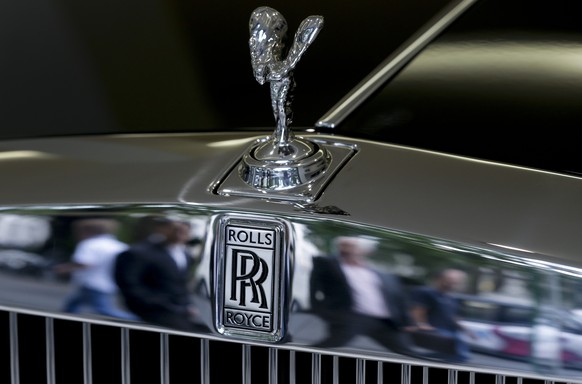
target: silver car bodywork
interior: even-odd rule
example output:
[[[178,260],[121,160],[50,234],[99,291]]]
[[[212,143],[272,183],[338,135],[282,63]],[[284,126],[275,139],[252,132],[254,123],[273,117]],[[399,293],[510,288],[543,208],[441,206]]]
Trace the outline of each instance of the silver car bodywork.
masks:
[[[72,315],[61,308],[69,293],[69,281],[60,281],[49,266],[40,275],[0,271],[5,290],[0,295],[0,307],[7,315],[11,356],[8,370],[12,384],[29,381],[20,349],[23,345],[22,322],[30,316],[44,319],[46,382],[54,383],[70,379],[60,367],[55,321],[71,321],[82,326],[83,382],[92,383],[94,359],[92,329],[104,326],[120,329],[120,382],[130,383],[141,368],[130,360],[130,336],[141,331],[159,336],[159,383],[188,379],[203,382],[220,382],[224,364],[241,376],[241,382],[298,382],[305,368],[312,383],[346,381],[340,359],[354,364],[355,382],[383,382],[395,368],[404,384],[419,379],[428,382],[431,370],[445,369],[448,382],[475,382],[477,374],[492,375],[498,383],[509,377],[521,383],[524,378],[580,383],[582,332],[577,326],[581,303],[576,292],[581,288],[580,252],[582,241],[577,230],[582,227],[582,181],[580,177],[328,133],[316,133],[309,127],[294,132],[298,139],[328,147],[330,159],[324,177],[308,184],[274,191],[241,180],[241,160],[257,145],[271,139],[263,131],[178,134],[130,134],[8,140],[0,143],[0,172],[4,187],[0,197],[0,246],[4,252],[30,252],[51,259],[55,254],[70,258],[73,221],[96,216],[121,222],[120,239],[131,244],[141,219],[156,216],[190,222],[195,243],[188,245],[196,261],[189,283],[197,328],[191,332],[138,320],[128,320],[87,312]],[[444,268],[462,269],[466,276],[465,286],[459,287],[467,306],[460,319],[468,330],[460,336],[470,349],[469,360],[461,362],[445,359],[413,322],[394,333],[412,339],[410,354],[389,347],[382,330],[341,340],[331,347],[320,344],[333,336],[334,326],[352,327],[353,314],[344,318],[338,306],[336,319],[320,312],[329,292],[319,291],[315,265],[319,259],[335,260],[335,239],[347,236],[375,243],[369,262],[372,271],[396,277],[399,291],[393,292],[408,310],[414,290],[429,286],[431,273]],[[390,68],[377,72],[343,103],[319,122],[321,126],[336,126],[353,107],[353,94],[362,101],[418,52],[416,48]],[[170,371],[170,337],[194,339],[197,351],[186,350],[198,359],[185,377]],[[517,320],[491,320],[474,314],[493,305],[527,313]],[[245,263],[237,276],[236,255],[244,251]],[[446,15],[455,14],[474,2],[462,1]],[[506,321],[503,328],[488,328],[496,321]],[[306,354],[308,363],[300,366],[298,355]],[[264,378],[254,378],[259,364]],[[237,297],[244,290],[253,300]]]
[[[526,285],[534,281],[555,291],[553,298],[564,294],[564,286],[576,287],[579,282],[577,251],[581,246],[574,230],[581,225],[579,196],[582,186],[578,178],[408,148],[337,137],[313,136],[352,146],[357,151],[314,203],[306,204],[239,196],[227,196],[216,193],[217,175],[223,175],[238,159],[255,137],[244,134],[193,134],[187,135],[112,136],[28,140],[1,143],[5,154],[29,154],[26,159],[4,161],[1,165],[5,183],[12,186],[2,196],[2,215],[43,218],[50,221],[63,216],[71,217],[101,215],[123,219],[129,227],[140,217],[151,213],[195,219],[203,224],[198,233],[204,244],[194,278],[195,301],[201,310],[200,320],[210,330],[196,337],[271,346],[265,338],[220,332],[216,295],[222,287],[215,277],[217,219],[229,215],[256,220],[273,220],[283,222],[288,249],[283,251],[285,290],[280,297],[279,348],[428,366],[449,366],[446,362],[413,358],[396,354],[370,341],[358,340],[336,349],[321,350],[312,346],[326,334],[326,322],[314,315],[309,290],[312,257],[328,253],[334,235],[364,236],[375,239],[382,245],[373,259],[378,268],[390,270],[405,279],[421,281],[430,269],[440,265],[456,264],[473,271],[500,271]],[[43,300],[44,290],[24,296],[8,292],[2,297],[3,309],[13,312],[35,313],[68,318],[72,316],[60,312],[59,304],[64,296]],[[504,360],[475,355],[469,363],[455,368],[535,377],[542,374],[528,363],[508,363]],[[86,314],[78,320],[123,326],[129,329],[160,329],[141,323],[132,324]],[[549,374],[575,382],[578,371],[567,370],[559,358]],[[529,294],[523,297],[539,308],[545,307],[548,298],[528,288]],[[379,160],[383,170],[371,171]],[[554,303],[556,311],[566,304]],[[181,333],[164,328],[163,333]],[[556,222],[569,223],[565,228]],[[54,283],[46,279],[47,287]]]

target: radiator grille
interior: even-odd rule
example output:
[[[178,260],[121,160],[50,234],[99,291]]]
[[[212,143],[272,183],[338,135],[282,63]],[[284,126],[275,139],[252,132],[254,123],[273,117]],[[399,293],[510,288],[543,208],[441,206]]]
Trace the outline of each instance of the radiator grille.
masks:
[[[5,353],[0,372],[0,382],[15,384],[63,383],[104,384],[156,383],[165,384],[219,383],[268,384],[341,384],[346,383],[367,384],[374,383],[429,384],[565,384],[569,383],[505,376],[368,360],[218,341],[105,325],[11,312],[0,312],[1,327],[7,331],[2,333],[0,341]],[[242,378],[233,381],[232,377]]]

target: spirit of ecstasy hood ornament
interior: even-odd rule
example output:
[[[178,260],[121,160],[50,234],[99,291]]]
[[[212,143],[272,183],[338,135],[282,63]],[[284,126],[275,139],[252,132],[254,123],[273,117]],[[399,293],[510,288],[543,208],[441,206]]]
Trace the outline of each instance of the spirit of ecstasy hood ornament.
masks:
[[[287,22],[279,12],[269,7],[259,7],[252,12],[249,25],[250,31],[249,45],[255,78],[261,85],[269,81],[274,116],[276,121],[276,128],[272,137],[252,149],[245,156],[239,172],[244,181],[251,186],[258,189],[275,190],[285,189],[309,183],[323,174],[329,162],[329,154],[325,149],[310,141],[295,137],[290,130],[291,116],[290,105],[294,86],[293,71],[299,60],[314,40],[323,26],[323,16],[309,16],[302,21],[285,58],[283,57],[286,52],[284,44],[287,30]]]
[[[251,55],[252,65],[256,79],[261,85],[268,81],[270,85],[273,113],[277,124],[275,135],[275,142],[282,151],[286,150],[292,137],[289,127],[291,120],[290,99],[294,87],[293,70],[304,53],[314,40],[323,26],[323,18],[319,16],[308,16],[300,25],[286,58],[282,58],[284,51],[284,42],[287,30],[287,22],[280,13],[270,7],[260,7],[253,12],[250,19],[250,37],[249,44]]]

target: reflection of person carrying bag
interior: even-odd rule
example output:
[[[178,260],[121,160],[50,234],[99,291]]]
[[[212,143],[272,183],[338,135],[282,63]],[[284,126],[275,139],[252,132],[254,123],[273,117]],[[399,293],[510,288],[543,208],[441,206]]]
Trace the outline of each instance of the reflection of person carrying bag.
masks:
[[[330,348],[346,345],[357,336],[368,336],[390,351],[416,357],[425,357],[425,351],[415,348],[406,329],[412,322],[408,312],[403,288],[398,277],[383,271],[378,271],[366,262],[368,255],[375,250],[376,244],[367,239],[354,237],[338,237],[335,241],[337,256],[322,256],[313,258],[313,267],[310,278],[311,306],[313,313],[320,316],[327,326],[326,335],[313,346],[320,348]]]
[[[464,329],[458,318],[459,304],[455,298],[449,293],[463,285],[467,275],[462,271],[450,268],[434,271],[431,277],[430,285],[417,288],[413,293],[413,302],[410,309],[411,315],[417,326],[414,330],[413,338],[418,345],[440,353],[449,361],[465,362],[470,358],[468,345],[463,339],[461,333]]]

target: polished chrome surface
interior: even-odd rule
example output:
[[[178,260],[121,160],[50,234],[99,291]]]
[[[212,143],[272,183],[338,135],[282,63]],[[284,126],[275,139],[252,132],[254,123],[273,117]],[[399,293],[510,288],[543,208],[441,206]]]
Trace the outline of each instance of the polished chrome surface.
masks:
[[[20,367],[19,350],[18,327],[18,315],[14,312],[10,312],[9,317],[10,346],[10,357],[11,379],[11,384],[20,384]]]
[[[131,364],[130,355],[131,351],[130,346],[130,330],[127,328],[121,328],[121,380],[122,384],[131,384]]]
[[[337,356],[333,356],[333,368],[332,370],[333,384],[339,384],[339,357]]]
[[[158,135],[137,135],[3,141],[0,145],[0,151],[7,153],[24,150],[45,156],[0,161],[3,184],[11,186],[0,193],[0,207],[29,207],[49,205],[53,207],[87,206],[137,204],[183,204],[193,207],[203,206],[307,217],[327,217],[339,211],[350,222],[401,230],[461,242],[469,241],[525,250],[574,264],[578,263],[582,240],[576,229],[582,227],[582,184],[579,178],[408,148],[326,135],[304,135],[311,140],[325,140],[358,149],[311,206],[276,203],[276,192],[261,199],[248,199],[243,196],[217,194],[210,186],[215,186],[257,137],[248,133],[226,134]],[[374,180],[374,187],[361,188],[370,183],[369,173],[373,168],[382,174]]]
[[[166,333],[160,333],[160,384],[170,384],[170,363],[169,340],[169,335]]]
[[[289,368],[290,366],[289,380],[290,384],[296,384],[296,374],[295,376],[296,368],[296,352],[292,349],[289,353]]]
[[[453,383],[464,383],[475,384],[476,375],[484,375],[467,369],[435,368],[426,366],[392,363],[341,356],[342,381],[357,382],[358,377],[367,382],[383,383],[383,376],[390,377],[390,382],[434,384],[446,382]],[[290,376],[297,375],[302,378],[302,383],[318,384],[317,379],[311,377],[312,360],[321,358],[333,361],[334,368],[338,366],[339,356],[320,355],[316,353],[305,354],[311,359],[302,361],[297,367],[290,363],[295,353],[306,353],[302,352],[289,351],[289,366],[286,359],[282,359],[277,363],[289,367]],[[257,377],[266,378],[269,372],[273,372],[276,367],[268,355],[272,349],[277,353],[285,352],[284,348],[279,348],[252,346],[243,346],[257,352],[247,363],[252,363],[256,370]],[[205,376],[201,383],[223,382],[232,377],[232,373],[244,369],[244,362],[229,360],[228,369],[230,373],[226,375],[218,370]],[[497,374],[491,374],[479,378],[488,383],[500,383],[507,382],[520,384],[524,382],[523,378],[509,375]],[[171,369],[169,378],[170,382],[181,382],[185,380],[196,380],[196,376],[178,376]],[[566,384],[571,382],[563,380],[556,381],[539,379],[524,381],[533,384],[545,384],[549,383]],[[185,359],[187,371],[196,372],[198,364],[203,365],[205,360],[195,362]],[[62,361],[69,358],[74,354],[79,352],[60,350],[61,354],[55,356],[57,360]],[[322,382],[328,382],[339,383],[339,376],[330,376],[326,370],[321,373],[326,377]],[[368,369],[377,365],[380,370],[377,376],[368,374]],[[201,344],[213,345],[216,341],[205,339],[200,339]],[[363,376],[358,375],[363,371],[356,368],[362,364],[368,365]],[[284,382],[295,383],[294,379],[287,380],[279,374],[277,379]],[[68,376],[57,376],[58,382],[64,381],[69,382]],[[174,367],[185,362],[177,360],[168,362]],[[147,382],[157,383],[158,377],[148,377]],[[62,321],[47,316],[44,321]],[[157,350],[154,339],[149,347]],[[224,364],[222,356],[213,356],[212,360],[218,358]],[[210,354],[204,354],[207,361],[211,358]],[[110,381],[117,381],[118,377],[112,376]],[[187,350],[179,350],[180,354],[187,353]],[[14,311],[8,315],[17,315]],[[350,365],[354,368],[346,370]],[[261,383],[269,382],[261,379]],[[159,383],[164,384],[163,378]],[[147,367],[137,366],[142,369]],[[133,380],[137,383],[144,382]],[[205,370],[200,366],[201,371]]]
[[[243,345],[242,348],[242,380],[243,384],[250,384],[252,383],[251,378],[251,368],[252,370],[251,364],[252,360],[251,359],[251,346],[249,345]]]
[[[91,323],[86,322],[82,324],[83,356],[83,374],[84,384],[89,384],[93,383],[93,377],[92,344],[91,327]]]
[[[226,196],[240,196],[301,203],[313,203],[321,194],[331,179],[356,152],[355,146],[345,145],[317,139],[304,141],[314,150],[308,157],[287,160],[281,159],[264,161],[259,161],[254,155],[256,147],[250,149],[237,164],[234,169],[228,172],[226,176],[216,183],[212,188],[215,193]]]
[[[261,84],[269,81],[273,113],[276,121],[276,128],[273,136],[258,144],[244,156],[238,171],[244,182],[254,188],[262,190],[282,190],[307,184],[322,176],[330,161],[330,156],[325,148],[307,140],[294,136],[289,127],[291,123],[291,101],[295,83],[293,76],[293,70],[307,49],[312,43],[323,27],[323,16],[309,16],[301,23],[286,57],[284,57],[287,22],[279,12],[269,7],[260,7],[252,12],[249,25],[250,31],[249,45],[251,54],[251,62],[256,80]]]
[[[289,148],[292,143],[293,136],[289,129],[291,121],[290,109],[291,95],[294,86],[293,71],[299,60],[317,36],[323,27],[323,16],[310,16],[304,19],[295,35],[294,40],[286,57],[283,57],[287,28],[287,23],[284,17],[277,11],[269,7],[260,7],[252,12],[249,25],[250,33],[249,45],[251,53],[251,63],[257,80],[261,85],[268,81],[270,85],[273,112],[277,125],[272,144],[277,148],[276,155],[290,155],[293,148]],[[258,159],[271,158],[273,152],[268,151],[264,154],[259,150]]]
[[[307,150],[298,155],[294,154],[292,160],[279,156],[269,159],[260,156],[260,150],[263,148],[254,148],[248,153],[244,155],[238,170],[240,176],[243,181],[257,189],[269,191],[274,190],[283,190],[295,187],[309,183],[322,176],[331,161],[331,157],[325,147],[321,147],[314,143],[308,142],[303,142],[304,146]]]
[[[273,342],[285,337],[286,324],[284,304],[289,291],[288,270],[290,253],[294,246],[290,224],[284,221],[250,215],[241,215],[227,214],[217,218],[211,224],[216,241],[214,245],[213,261],[212,292],[215,299],[214,306],[217,331],[226,336],[233,336]]]
[[[243,347],[243,371],[251,382],[251,350],[254,361],[262,358],[270,383],[278,382],[277,370],[286,363],[278,357],[290,349],[290,377],[295,378],[295,353],[310,354],[312,381],[319,383],[321,358],[333,357],[333,381],[337,384],[346,358],[357,367],[345,377],[368,382],[366,360],[399,364],[399,374],[389,379],[411,384],[421,366],[423,382],[428,382],[429,368],[445,368],[449,383],[460,382],[460,374],[467,373],[473,384],[476,372],[494,373],[496,383],[505,382],[505,374],[537,378],[547,383],[561,379],[580,383],[579,290],[582,277],[580,258],[580,179],[343,138],[295,137],[290,130],[289,93],[294,85],[291,70],[320,30],[322,19],[307,18],[301,26],[286,60],[280,57],[284,49],[279,33],[287,28],[283,18],[273,9],[263,8],[253,12],[259,37],[266,30],[278,39],[272,48],[274,77],[261,80],[262,70],[252,62],[258,82],[269,81],[277,127],[272,138],[261,140],[240,158],[241,142],[226,149],[212,146],[225,141],[202,135],[158,142],[159,137],[140,140],[122,138],[86,140],[78,147],[56,139],[47,152],[27,152],[32,158],[13,164],[0,161],[0,170],[8,190],[0,199],[0,256],[3,260],[0,283],[10,288],[0,295],[0,306],[10,311],[13,383],[19,383],[18,314],[29,312],[82,322],[84,383],[93,382],[92,328],[95,323],[159,332],[161,384],[170,382],[169,334],[200,337],[202,383],[210,382],[210,343],[230,341]],[[52,261],[57,249],[65,259],[70,256],[63,244],[74,241],[67,223],[83,217],[102,216],[121,221],[120,237],[130,244],[141,219],[151,214],[191,222],[193,241],[184,244],[196,262],[189,280],[198,328],[192,332],[142,320],[127,320],[97,313],[65,313],[57,301],[64,300],[70,285],[38,258]],[[385,335],[422,337],[424,322],[416,318],[407,326],[385,322],[389,327],[361,329],[345,338],[336,337],[370,321],[357,312],[365,306],[352,279],[333,305],[325,304],[342,282],[316,270],[321,261],[329,263],[344,256],[335,249],[335,241],[343,236],[376,244],[359,282],[384,280],[385,273],[401,283],[392,287],[413,315],[416,304],[411,293],[433,285],[432,272],[444,267],[464,272],[468,286],[457,287],[456,297],[463,306],[461,339],[470,346],[469,360],[460,362],[444,356],[394,348]],[[212,225],[226,217],[246,218],[253,224],[268,222],[283,223],[280,258],[280,294],[274,289],[279,324],[270,338],[224,330],[216,298],[228,265],[221,266],[222,229]],[[357,107],[363,96],[400,69],[397,56],[395,65],[384,67],[339,107],[345,112]],[[419,46],[401,51],[404,64],[443,24],[421,35]],[[52,318],[46,320],[47,378],[50,372]],[[269,279],[261,270],[248,279],[249,292]],[[446,25],[471,1],[462,1],[449,14]],[[413,340],[413,346],[430,350],[436,345]],[[391,307],[381,315],[393,321],[397,313]],[[341,301],[352,299],[350,310],[342,307]],[[502,311],[507,318],[489,318]],[[519,362],[506,360],[518,354]],[[513,342],[509,350],[499,347]],[[340,115],[328,127],[344,118]],[[304,364],[297,372],[309,370]]]
[[[197,309],[198,330],[192,333],[138,320],[130,321],[84,311],[78,314],[62,312],[62,305],[71,292],[72,285],[54,275],[52,267],[17,271],[4,268],[0,271],[0,283],[11,288],[0,290],[0,307],[26,313],[46,314],[83,322],[85,381],[91,378],[91,324],[108,324],[131,329],[161,331],[161,361],[167,361],[165,341],[168,334],[189,335],[211,340],[226,340],[215,325],[214,301],[215,291],[214,264],[221,236],[215,224],[226,217],[248,220],[250,227],[258,222],[285,222],[289,238],[287,269],[289,289],[279,303],[284,313],[285,337],[277,343],[241,333],[228,336],[233,343],[247,343],[243,348],[250,353],[255,346],[353,358],[407,364],[411,366],[446,367],[461,371],[491,372],[495,374],[580,382],[579,370],[582,364],[579,345],[582,341],[576,328],[582,321],[577,315],[580,306],[576,293],[582,283],[581,267],[522,251],[466,242],[462,243],[374,226],[364,226],[341,217],[281,216],[181,205],[158,205],[127,206],[103,205],[99,207],[70,206],[65,209],[46,207],[4,209],[0,218],[11,217],[14,236],[25,238],[17,232],[28,230],[17,223],[33,218],[49,220],[59,232],[50,232],[45,240],[50,243],[52,252],[59,251],[71,234],[68,229],[73,221],[87,217],[109,217],[122,222],[120,236],[129,243],[145,219],[153,215],[192,222],[192,242],[189,246],[196,263],[191,277],[192,301]],[[436,345],[423,344],[423,336],[413,328],[399,331],[414,336],[415,351],[401,353],[386,341],[382,330],[351,338],[330,340],[335,328],[361,323],[356,314],[345,312],[342,302],[351,297],[339,281],[320,267],[338,262],[334,245],[338,236],[355,239],[368,250],[368,269],[374,273],[396,277],[402,284],[392,288],[412,308],[414,293],[417,289],[431,286],[431,273],[442,268],[454,268],[464,271],[465,282],[457,287],[454,296],[462,306],[461,321],[477,338],[463,338],[470,347],[469,361],[461,363],[450,360],[444,356],[417,354]],[[27,252],[42,254],[41,242],[35,242]],[[328,317],[328,300],[339,300],[332,308],[332,317]],[[201,360],[201,375],[209,374],[203,367],[209,363],[206,356]],[[281,366],[282,358],[271,355],[271,364]],[[547,319],[559,319],[553,329],[548,328]],[[417,371],[403,371],[402,377],[415,376]],[[531,353],[519,346],[525,342],[531,345]],[[209,353],[204,339],[201,346],[203,354]],[[505,344],[513,346],[507,350],[493,349]],[[12,327],[17,328],[16,315],[12,315]],[[364,375],[373,374],[374,369],[366,367]],[[17,339],[12,339],[13,349],[17,348]],[[18,245],[13,244],[7,249],[17,249]],[[507,360],[520,356],[521,360]]]
[[[277,384],[278,382],[278,374],[279,370],[278,357],[278,349],[276,348],[269,348],[268,352],[269,354],[268,360],[269,368],[269,372],[268,383],[271,384]]]
[[[383,364],[380,360],[378,363],[377,361],[377,384],[383,384],[383,376],[384,378],[383,371]]]
[[[276,347],[296,351],[410,364],[528,377],[579,382],[579,371],[565,367],[551,355],[537,355],[528,363],[484,354],[478,350],[499,344],[495,338],[475,347],[472,361],[460,364],[401,355],[365,339],[355,339],[341,346],[321,348],[314,345],[324,337],[330,320],[317,316],[309,290],[315,256],[331,257],[333,237],[344,235],[376,239],[381,246],[373,259],[380,269],[393,272],[406,282],[424,285],[429,271],[437,265],[455,264],[480,273],[472,273],[473,289],[465,302],[473,312],[497,307],[512,312],[539,310],[535,319],[526,316],[527,324],[519,329],[520,334],[549,336],[548,343],[556,347],[556,330],[542,323],[556,314],[551,311],[578,308],[571,295],[579,281],[581,239],[576,230],[582,226],[581,182],[579,178],[340,137],[314,135],[310,138],[358,149],[311,206],[215,193],[209,186],[236,163],[244,149],[257,138],[242,134],[226,135],[120,136],[2,142],[2,151],[29,150],[51,155],[19,161],[0,161],[4,184],[12,186],[0,195],[0,260],[39,260],[34,255],[49,258],[53,255],[71,256],[65,245],[72,241],[70,222],[83,217],[105,216],[122,221],[122,238],[130,243],[141,219],[151,214],[184,218],[193,224],[192,236],[201,242],[191,247],[197,261],[192,283],[192,299],[201,311],[197,321],[207,329],[191,334],[203,338],[201,349],[208,352],[207,341],[224,339],[214,328],[212,290],[213,262],[216,231],[209,223],[226,214],[249,215],[257,219],[289,221],[294,245],[289,254],[289,290],[284,307],[289,338],[282,339]],[[91,313],[71,314],[62,312],[62,304],[72,288],[54,275],[50,266],[31,262],[25,270],[11,268],[11,263],[2,264],[0,283],[9,288],[0,290],[0,308],[20,313],[49,314],[58,318],[160,332],[160,326],[139,321],[128,322]],[[374,180],[374,188],[359,188],[369,182],[369,171],[382,158],[381,178]],[[509,292],[512,300],[520,296],[529,303],[506,302],[495,296]],[[504,278],[508,291],[496,292],[498,273]],[[560,330],[571,345],[578,343],[576,334]],[[262,347],[263,341],[230,338],[234,341]],[[491,336],[479,321],[468,324]],[[163,332],[184,335],[184,331],[162,328]],[[522,284],[526,281],[535,282],[540,291]],[[51,244],[51,253],[45,253],[41,245]],[[21,175],[31,169],[36,170],[24,179]],[[201,375],[208,375],[210,368],[201,368]],[[546,306],[551,297],[560,301]],[[18,375],[17,361],[11,374]],[[18,348],[17,339],[12,339],[13,348]],[[554,293],[546,298],[538,292]]]
[[[401,384],[410,384],[411,380],[411,366],[408,364],[402,364],[401,371]],[[451,383],[449,382],[449,384],[453,384]]]
[[[315,124],[319,127],[334,128],[340,123],[363,102],[390,79],[396,75],[401,69],[409,63],[429,44],[452,23],[478,0],[459,0],[450,5],[437,15],[422,29],[410,39],[403,44],[396,52],[391,55],[342,99]]]
[[[200,362],[201,370],[201,374],[200,378],[202,383],[210,383],[210,366],[209,339],[200,339],[200,354],[201,358]]]
[[[315,354],[312,354],[312,371],[311,369],[312,375],[312,380],[311,378],[312,383],[316,384],[320,384],[321,382],[321,354],[317,353],[313,353]]]
[[[46,374],[47,384],[55,384],[55,349],[54,326],[54,319],[50,318],[46,318],[45,322],[46,342]]]
[[[365,360],[361,359],[357,359],[356,362],[356,383],[359,384],[363,384],[365,383],[366,375]],[[403,367],[405,366],[407,365],[403,365]]]

